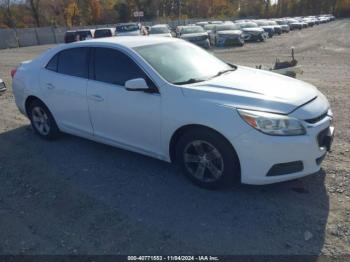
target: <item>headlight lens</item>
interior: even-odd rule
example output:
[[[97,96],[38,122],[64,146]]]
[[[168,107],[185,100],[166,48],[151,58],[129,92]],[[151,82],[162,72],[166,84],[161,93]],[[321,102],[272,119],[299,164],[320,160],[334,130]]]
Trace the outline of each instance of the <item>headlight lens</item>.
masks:
[[[293,118],[283,115],[255,111],[245,110],[238,110],[240,115],[245,122],[254,128],[264,133],[269,135],[280,136],[297,136],[306,134],[306,129],[298,119]]]

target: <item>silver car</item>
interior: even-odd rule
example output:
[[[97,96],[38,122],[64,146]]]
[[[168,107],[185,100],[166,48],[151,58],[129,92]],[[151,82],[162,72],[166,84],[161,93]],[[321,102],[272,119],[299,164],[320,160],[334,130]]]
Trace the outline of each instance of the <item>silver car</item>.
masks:
[[[219,47],[232,46],[238,45],[239,46],[243,46],[245,42],[243,37],[243,33],[239,25],[237,24],[219,24],[221,25],[216,25],[209,33],[211,44]]]
[[[210,45],[208,33],[200,26],[182,26],[179,32],[179,38],[185,40],[202,47],[205,48],[210,48]]]

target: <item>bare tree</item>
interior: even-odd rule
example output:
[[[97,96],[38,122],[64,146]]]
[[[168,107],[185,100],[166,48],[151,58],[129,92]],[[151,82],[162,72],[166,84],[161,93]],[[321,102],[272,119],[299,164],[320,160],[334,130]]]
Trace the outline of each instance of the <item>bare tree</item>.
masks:
[[[4,11],[5,17],[5,21],[4,21],[6,25],[12,28],[15,27],[15,23],[14,18],[12,11],[12,1],[10,0],[0,0],[0,7],[2,7],[3,8],[5,12]]]
[[[40,1],[42,0],[28,0],[29,7],[36,26],[39,27],[40,27]]]

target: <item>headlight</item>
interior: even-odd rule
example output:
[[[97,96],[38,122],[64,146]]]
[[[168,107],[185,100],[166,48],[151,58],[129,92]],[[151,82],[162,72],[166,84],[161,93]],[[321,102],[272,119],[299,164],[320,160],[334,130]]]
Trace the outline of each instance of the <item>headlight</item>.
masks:
[[[306,129],[298,119],[293,118],[283,115],[255,111],[243,110],[238,110],[240,115],[245,122],[254,128],[264,133],[269,135],[280,136],[291,136],[306,135]]]

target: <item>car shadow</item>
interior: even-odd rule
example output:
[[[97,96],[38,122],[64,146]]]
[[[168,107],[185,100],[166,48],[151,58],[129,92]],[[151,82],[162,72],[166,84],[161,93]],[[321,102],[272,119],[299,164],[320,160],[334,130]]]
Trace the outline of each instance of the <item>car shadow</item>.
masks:
[[[167,163],[130,152],[64,134],[56,141],[44,141],[34,135],[30,127],[26,126],[0,134],[0,201],[0,205],[10,206],[8,212],[2,215],[2,220],[11,226],[12,213],[23,211],[17,233],[10,231],[11,237],[3,233],[2,238],[10,238],[9,242],[0,249],[0,253],[23,253],[16,245],[27,238],[32,240],[32,245],[23,252],[32,254],[53,253],[131,254],[147,254],[152,251],[158,254],[208,254],[227,255],[262,254],[269,255],[292,254],[320,254],[324,245],[325,231],[329,209],[329,200],[325,186],[325,172],[321,171],[317,174],[299,180],[266,186],[256,186],[238,185],[229,190],[219,191],[208,191],[197,187],[188,182],[177,168]],[[28,233],[20,227],[32,228],[33,232]],[[65,247],[59,244],[61,238],[65,238]],[[70,232],[68,236],[61,232]],[[46,222],[42,224],[43,217]]]

